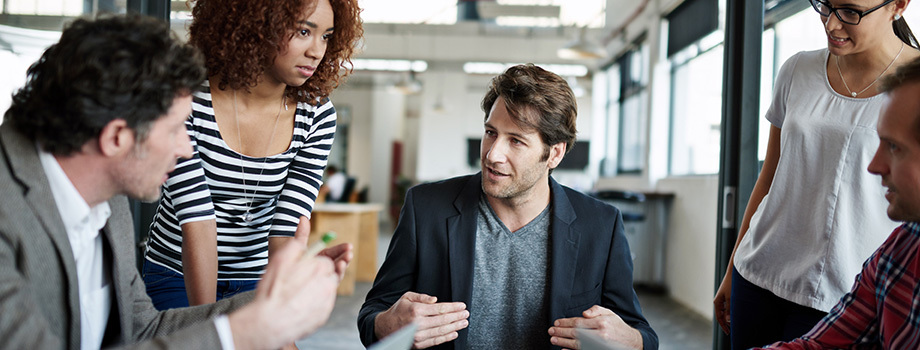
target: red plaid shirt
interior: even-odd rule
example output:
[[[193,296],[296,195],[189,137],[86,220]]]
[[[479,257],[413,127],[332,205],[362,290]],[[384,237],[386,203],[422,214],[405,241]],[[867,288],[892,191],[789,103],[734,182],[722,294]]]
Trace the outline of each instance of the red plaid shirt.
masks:
[[[907,223],[897,228],[880,248],[864,263],[862,272],[858,275],[851,291],[845,295],[824,319],[805,335],[788,343],[777,343],[770,345],[769,349],[823,349],[827,348],[868,349],[920,349],[920,283],[920,223]]]

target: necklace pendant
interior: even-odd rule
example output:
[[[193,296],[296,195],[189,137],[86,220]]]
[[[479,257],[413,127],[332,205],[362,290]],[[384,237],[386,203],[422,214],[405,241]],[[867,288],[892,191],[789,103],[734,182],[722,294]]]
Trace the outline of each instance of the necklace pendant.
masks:
[[[254,218],[252,214],[248,210],[242,217],[244,222],[248,223],[247,224],[252,222]]]
[[[856,92],[851,92],[851,96],[855,98],[856,96],[857,98],[858,93]]]

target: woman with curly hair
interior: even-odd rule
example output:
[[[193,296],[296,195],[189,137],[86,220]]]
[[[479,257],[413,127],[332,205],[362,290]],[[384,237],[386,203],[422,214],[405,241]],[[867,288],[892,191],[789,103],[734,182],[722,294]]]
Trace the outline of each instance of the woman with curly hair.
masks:
[[[167,181],[152,225],[142,273],[148,292],[158,310],[211,303],[243,291],[255,289],[272,251],[294,236],[301,217],[309,217],[320,185],[335,131],[336,113],[328,96],[350,71],[350,60],[363,33],[357,0],[191,0],[193,18],[189,28],[190,42],[204,53],[208,76],[200,91],[194,94],[192,114],[185,123],[195,151],[192,158],[180,162]]]

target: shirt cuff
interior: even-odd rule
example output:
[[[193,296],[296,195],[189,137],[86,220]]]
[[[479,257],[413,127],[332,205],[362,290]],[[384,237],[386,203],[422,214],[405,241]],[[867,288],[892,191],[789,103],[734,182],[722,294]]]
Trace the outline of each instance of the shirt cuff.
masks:
[[[232,330],[230,326],[229,319],[227,315],[220,315],[214,319],[214,323],[218,334],[222,349],[225,350],[235,350],[233,339]]]

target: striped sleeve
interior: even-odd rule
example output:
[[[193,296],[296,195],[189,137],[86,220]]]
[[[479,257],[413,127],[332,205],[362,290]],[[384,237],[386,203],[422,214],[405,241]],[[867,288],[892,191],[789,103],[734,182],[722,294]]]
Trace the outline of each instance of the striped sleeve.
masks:
[[[336,112],[330,100],[312,112],[312,118],[307,118],[311,125],[294,125],[298,128],[302,127],[308,130],[305,136],[303,147],[298,150],[290,166],[287,178],[279,197],[269,237],[286,236],[293,236],[301,216],[310,217],[319,188],[322,183],[322,177],[333,142],[336,126]]]
[[[166,192],[170,194],[173,206],[180,225],[192,222],[215,219],[214,207],[199,156],[197,140],[197,133],[193,123],[194,113],[185,122],[193,150],[193,156],[189,159],[180,160],[164,185]]]

